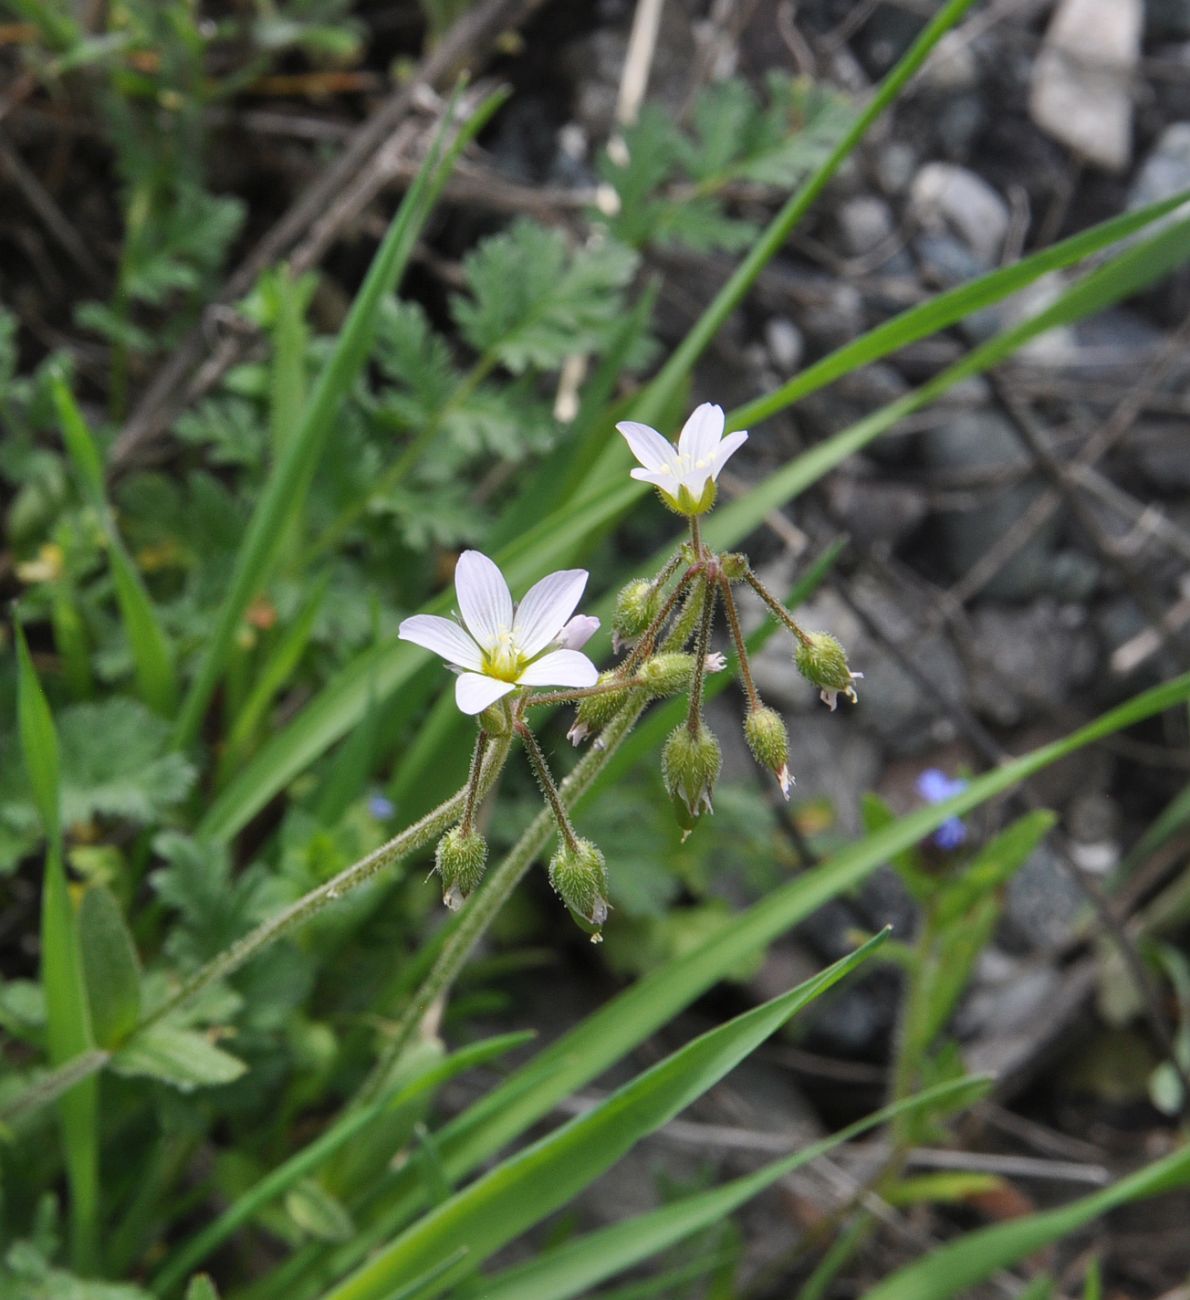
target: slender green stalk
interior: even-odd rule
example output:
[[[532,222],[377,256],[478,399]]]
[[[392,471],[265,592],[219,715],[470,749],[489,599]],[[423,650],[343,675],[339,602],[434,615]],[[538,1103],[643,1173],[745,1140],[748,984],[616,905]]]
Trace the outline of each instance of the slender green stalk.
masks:
[[[741,676],[747,697],[750,711],[754,711],[763,707],[759,694],[754,683],[749,660],[746,641],[744,637],[729,579],[721,571],[719,582],[727,620],[737,653]]]
[[[485,729],[480,728],[475,742],[467,783],[461,826],[464,833],[470,833],[472,830],[482,772],[484,754],[490,739],[489,734]]]
[[[432,1004],[450,989],[476,945],[547,842],[554,825],[554,810],[544,808],[497,867],[489,872],[481,888],[467,900],[455,929],[445,942],[435,964],[401,1014],[383,1054],[355,1098],[357,1107],[374,1101],[400,1055],[406,1050]],[[559,801],[564,808],[571,807],[584,795],[634,725],[648,701],[633,698],[602,731],[603,749],[591,749],[557,788]]]
[[[702,724],[702,709],[703,687],[706,671],[706,660],[709,652],[710,636],[716,598],[716,588],[714,583],[707,580],[704,588],[702,610],[694,651],[695,659],[692,683],[689,698],[689,708],[686,726],[691,736],[698,736]]]
[[[745,575],[745,579],[751,587],[790,632],[804,645],[811,645],[810,639],[785,608],[767,589],[757,576],[749,569]]]
[[[556,822],[559,834],[569,849],[577,852],[577,838],[566,808],[561,799],[544,754],[531,729],[523,722],[517,722],[516,730],[526,750],[540,786]]]

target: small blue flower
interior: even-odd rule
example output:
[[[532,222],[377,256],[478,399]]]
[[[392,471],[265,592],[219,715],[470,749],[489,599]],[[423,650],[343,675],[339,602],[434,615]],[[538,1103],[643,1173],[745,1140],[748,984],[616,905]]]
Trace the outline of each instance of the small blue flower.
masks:
[[[395,811],[395,805],[387,798],[380,794],[373,794],[368,801],[368,810],[372,817],[381,821],[391,818]]]
[[[926,802],[935,805],[944,802],[966,789],[969,783],[965,779],[949,777],[939,769],[930,768],[924,771],[918,776],[916,783],[917,791]],[[954,851],[967,839],[968,830],[960,818],[954,817],[943,822],[929,839],[935,846],[945,851]]]

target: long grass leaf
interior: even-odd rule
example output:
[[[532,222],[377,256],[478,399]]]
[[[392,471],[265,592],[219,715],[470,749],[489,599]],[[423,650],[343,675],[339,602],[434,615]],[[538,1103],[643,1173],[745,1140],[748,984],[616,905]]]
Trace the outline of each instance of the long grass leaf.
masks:
[[[774,1183],[839,1146],[892,1119],[919,1112],[928,1113],[942,1103],[948,1108],[970,1105],[990,1089],[989,1079],[969,1078],[943,1084],[876,1111],[824,1139],[815,1142],[748,1175],[571,1241],[521,1266],[483,1280],[480,1292],[484,1300],[559,1300],[589,1294],[589,1290],[626,1269],[719,1222]]]
[[[488,1255],[561,1206],[629,1151],[641,1138],[667,1122],[720,1079],[784,1023],[866,959],[884,939],[883,933],[806,983],[711,1030],[621,1088],[596,1107],[500,1165],[432,1211],[329,1294],[328,1300],[384,1300],[396,1288],[435,1264],[461,1243],[469,1248],[465,1269],[474,1270]]]
[[[933,1250],[928,1256],[890,1276],[866,1293],[866,1300],[946,1300],[980,1283],[998,1269],[1010,1266],[1120,1206],[1167,1192],[1190,1187],[1190,1147],[1186,1147],[1095,1193],[1063,1207],[966,1234],[958,1240]]]
[[[92,1048],[76,918],[65,875],[60,816],[58,741],[49,705],[37,676],[20,624],[15,627],[18,652],[18,726],[25,765],[47,836],[41,911],[41,970],[46,1006],[50,1061],[62,1066]],[[61,1095],[58,1103],[69,1188],[72,1259],[77,1271],[92,1271],[97,1261],[99,1198],[97,1113],[98,1079],[85,1077]]]

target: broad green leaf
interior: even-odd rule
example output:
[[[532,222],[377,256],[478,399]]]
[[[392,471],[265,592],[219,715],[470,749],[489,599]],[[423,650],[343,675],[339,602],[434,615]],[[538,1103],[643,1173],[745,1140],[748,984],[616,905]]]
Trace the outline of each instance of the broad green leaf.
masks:
[[[346,395],[367,362],[381,303],[391,294],[408,261],[422,227],[462,148],[485,124],[504,100],[500,94],[489,97],[459,131],[443,158],[440,135],[429,158],[407,192],[356,297],[331,354],[305,406],[303,420],[284,445],[248,523],[225,598],[216,619],[196,675],[183,704],[174,736],[180,748],[189,744],[196,735],[205,710],[229,656],[244,612],[269,575],[281,541],[289,534],[334,427],[335,418]]]
[[[1186,1147],[1095,1193],[1061,1208],[972,1232],[933,1250],[928,1256],[897,1272],[867,1292],[865,1300],[946,1300],[979,1284],[997,1270],[1011,1266],[1122,1205],[1156,1195],[1190,1187],[1190,1147]]]
[[[617,1274],[718,1223],[774,1183],[826,1153],[897,1116],[914,1111],[929,1111],[941,1100],[949,1106],[970,1104],[989,1090],[989,1080],[965,1079],[948,1083],[875,1112],[832,1135],[772,1163],[754,1173],[566,1243],[521,1266],[482,1280],[478,1293],[486,1300],[562,1300],[591,1293],[591,1289]]]
[[[790,1018],[868,958],[885,937],[880,935],[846,958],[795,989],[703,1035],[608,1097],[599,1106],[504,1162],[421,1219],[327,1296],[329,1300],[384,1300],[397,1287],[411,1281],[463,1243],[469,1249],[465,1269],[473,1270],[490,1254],[565,1203],[630,1150],[644,1136],[667,1122],[712,1086]],[[441,1283],[428,1294],[440,1293]]]
[[[187,1093],[198,1087],[215,1086],[233,1082],[247,1069],[241,1060],[218,1047],[200,1032],[157,1022],[137,1032],[111,1059],[111,1067],[117,1074],[154,1078]]]
[[[115,897],[105,886],[95,884],[84,892],[78,918],[83,972],[94,1039],[98,1046],[110,1049],[122,1042],[137,1024],[141,1010],[140,969],[133,941]]]

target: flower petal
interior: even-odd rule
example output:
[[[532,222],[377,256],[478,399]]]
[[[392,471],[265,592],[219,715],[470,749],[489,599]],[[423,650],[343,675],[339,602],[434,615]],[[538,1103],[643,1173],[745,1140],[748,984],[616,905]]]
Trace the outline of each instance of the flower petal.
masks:
[[[580,650],[601,626],[599,617],[586,615],[574,615],[562,628],[555,639],[555,644],[562,648]]]
[[[519,679],[519,684],[537,686],[562,686],[585,687],[595,685],[598,679],[598,671],[590,659],[579,651],[564,649],[559,649],[546,654],[526,667]]]
[[[465,672],[456,680],[456,704],[462,712],[469,715],[477,714],[490,705],[515,689],[515,684],[477,673]]]
[[[696,408],[686,422],[679,437],[678,451],[688,457],[693,466],[709,470],[724,430],[725,417],[721,406],[705,403]]]
[[[438,616],[418,614],[404,620],[399,624],[398,637],[432,651],[452,663],[464,668],[479,670],[483,664],[482,654],[470,636],[452,620]]]
[[[615,427],[624,436],[632,452],[639,462],[648,470],[657,471],[664,465],[672,463],[675,458],[675,448],[659,433],[649,426],[633,421],[621,421]]]
[[[717,480],[718,475],[726,462],[743,443],[747,441],[749,434],[745,431],[739,431],[726,436],[719,445],[715,454],[711,472],[713,478]]]
[[[512,599],[505,579],[493,561],[478,551],[468,550],[462,553],[456,566],[455,581],[459,607],[464,623],[482,650],[490,650],[496,645],[500,634],[511,631],[513,616]]]
[[[635,468],[630,471],[630,476],[637,480],[642,481],[674,494],[680,485],[681,480],[671,473],[650,471],[642,468]]]
[[[581,568],[550,573],[531,587],[517,608],[513,624],[513,640],[519,653],[531,658],[551,643],[573,613],[587,582],[588,572]]]

